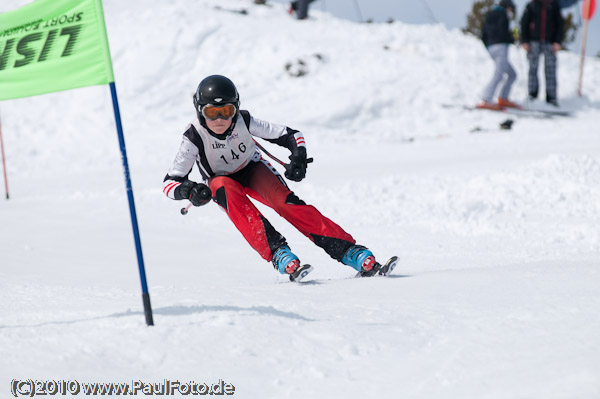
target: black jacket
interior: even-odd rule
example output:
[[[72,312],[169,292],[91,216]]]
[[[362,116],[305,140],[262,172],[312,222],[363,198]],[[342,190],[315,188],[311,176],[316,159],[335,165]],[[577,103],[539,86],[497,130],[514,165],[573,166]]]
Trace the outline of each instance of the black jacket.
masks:
[[[481,38],[486,47],[488,47],[494,44],[503,43],[513,43],[514,39],[509,28],[509,22],[506,10],[504,8],[497,6],[487,13],[484,22],[482,30]]]
[[[532,0],[526,7],[521,20],[521,42],[528,43],[531,41],[540,41],[548,43],[561,43],[564,35],[563,30],[563,18],[560,11],[560,6],[557,0]]]

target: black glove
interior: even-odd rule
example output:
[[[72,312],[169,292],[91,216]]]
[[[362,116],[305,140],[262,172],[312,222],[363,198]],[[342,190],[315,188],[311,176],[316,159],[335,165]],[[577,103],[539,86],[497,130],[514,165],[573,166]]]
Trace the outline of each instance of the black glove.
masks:
[[[197,207],[207,204],[211,200],[212,194],[210,188],[204,184],[200,183],[196,183],[192,181],[188,180],[179,185],[179,192],[182,198],[189,199],[192,204]]]
[[[289,156],[290,163],[284,166],[286,170],[284,174],[287,179],[298,182],[305,178],[306,174],[307,164],[307,160],[306,149],[302,147],[299,147],[296,152]]]

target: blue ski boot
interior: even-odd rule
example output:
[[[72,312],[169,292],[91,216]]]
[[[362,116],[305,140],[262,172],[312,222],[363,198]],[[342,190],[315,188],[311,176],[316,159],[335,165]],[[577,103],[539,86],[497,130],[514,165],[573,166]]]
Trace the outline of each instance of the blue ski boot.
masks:
[[[358,271],[358,275],[362,277],[369,277],[375,275],[381,267],[376,261],[372,252],[364,246],[358,245],[354,245],[347,250],[342,259],[342,263],[351,267]]]
[[[293,253],[287,245],[283,245],[274,252],[272,260],[273,266],[282,274],[288,274],[291,281],[300,282],[314,269],[309,265],[301,265],[297,256]]]

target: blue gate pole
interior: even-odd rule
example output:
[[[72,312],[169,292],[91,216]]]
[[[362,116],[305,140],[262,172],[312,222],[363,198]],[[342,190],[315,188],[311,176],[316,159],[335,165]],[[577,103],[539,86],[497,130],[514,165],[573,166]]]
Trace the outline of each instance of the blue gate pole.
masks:
[[[119,142],[123,165],[128,200],[136,250],[138,262],[142,291],[143,306],[147,325],[150,326],[154,325],[150,300],[147,284],[140,237],[138,226],[129,168],[127,159],[126,150],[117,96],[115,84],[113,81],[109,83],[111,93]]]

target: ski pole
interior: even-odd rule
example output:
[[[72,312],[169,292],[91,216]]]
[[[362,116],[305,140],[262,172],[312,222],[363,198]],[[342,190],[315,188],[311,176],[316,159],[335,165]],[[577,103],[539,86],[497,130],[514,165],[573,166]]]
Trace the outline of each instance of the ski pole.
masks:
[[[194,194],[199,198],[200,202],[197,206],[203,205],[209,202],[212,196],[211,189],[206,185],[202,183],[195,185],[194,190],[199,190]],[[182,215],[186,215],[189,209],[193,206],[193,201],[192,203],[191,199],[187,206],[181,209],[180,211]]]
[[[259,149],[261,150],[267,155],[278,163],[286,168],[286,170],[289,165],[290,164],[286,164],[270,153],[260,144],[255,140],[254,140]],[[311,163],[315,160],[312,157],[307,159],[307,164],[310,163]]]
[[[182,208],[181,209],[180,211],[182,215],[186,215],[191,207],[192,207],[192,203],[190,201],[186,207]]]
[[[264,153],[283,166],[287,170],[290,165],[291,164],[286,164],[270,153],[261,145],[255,140],[254,141],[258,148],[264,152]],[[300,171],[297,167],[296,169],[292,171],[292,174],[296,177],[299,175]],[[312,157],[307,159],[307,164],[313,162],[313,158]]]
[[[354,4],[357,14],[358,14],[359,22],[363,23],[363,19],[360,7],[357,0],[354,0]]]
[[[260,144],[255,140],[254,141],[255,143],[258,147],[261,150],[267,155],[274,160],[283,166],[285,166],[285,163],[270,153]]]

